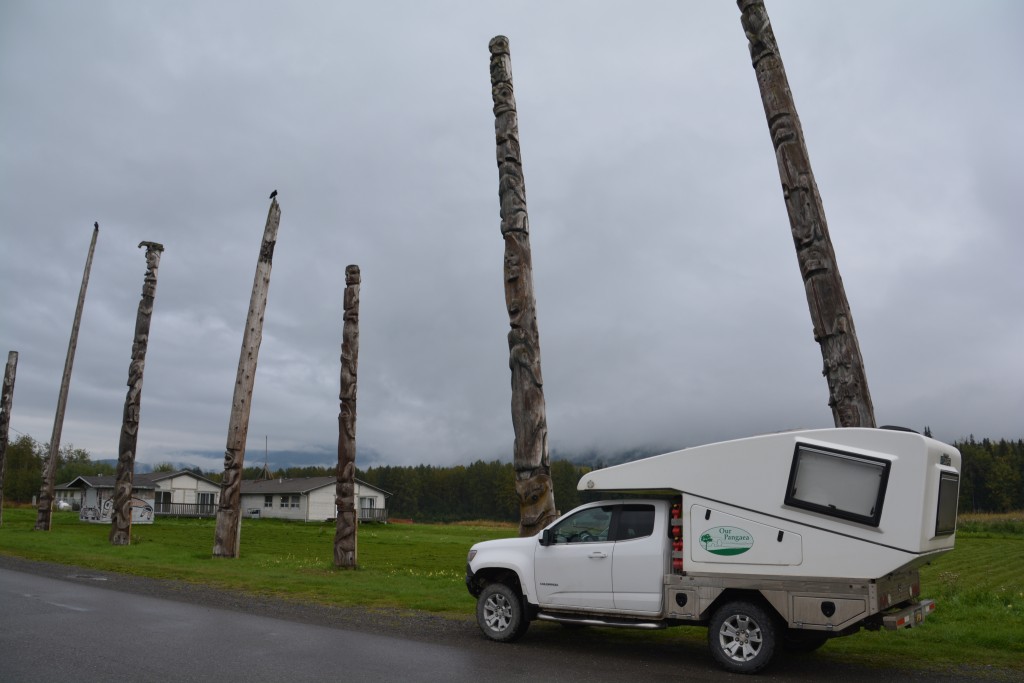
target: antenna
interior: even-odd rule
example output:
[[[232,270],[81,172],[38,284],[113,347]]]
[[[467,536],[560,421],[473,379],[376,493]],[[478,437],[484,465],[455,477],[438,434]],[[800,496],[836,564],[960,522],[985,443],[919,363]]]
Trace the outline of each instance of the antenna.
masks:
[[[257,481],[264,481],[274,479],[269,470],[268,449],[268,436],[265,434],[265,451],[264,466],[257,478]]]

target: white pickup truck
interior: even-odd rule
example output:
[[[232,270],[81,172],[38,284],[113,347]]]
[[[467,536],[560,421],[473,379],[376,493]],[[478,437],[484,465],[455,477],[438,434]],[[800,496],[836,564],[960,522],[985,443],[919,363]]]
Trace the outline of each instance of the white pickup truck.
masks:
[[[658,629],[676,625],[706,625],[711,652],[724,669],[751,674],[768,665],[777,650],[811,651],[830,638],[852,634],[860,629],[898,628],[920,624],[936,604],[920,598],[919,567],[954,548],[961,457],[956,448],[907,430],[849,428],[786,432],[696,447],[590,472],[579,481],[578,489],[614,493],[614,499],[585,504],[560,517],[536,536],[494,540],[475,544],[468,553],[466,585],[477,601],[477,621],[484,634],[495,641],[516,641],[534,618],[574,624]]]

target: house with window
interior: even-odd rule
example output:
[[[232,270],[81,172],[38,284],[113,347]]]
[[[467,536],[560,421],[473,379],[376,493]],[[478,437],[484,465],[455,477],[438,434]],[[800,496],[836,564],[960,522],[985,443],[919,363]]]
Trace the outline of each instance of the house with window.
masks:
[[[65,500],[79,507],[79,519],[86,522],[110,524],[113,514],[116,477],[112,475],[100,475],[98,476],[80,476],[68,483],[54,488],[56,501]],[[154,503],[155,486],[146,482],[134,482],[132,493],[132,524],[151,524],[154,518]]]
[[[174,472],[153,472],[133,475],[133,523],[151,523],[154,515],[207,517],[215,515],[220,492],[219,485],[187,469]],[[112,475],[81,476],[68,483],[55,487],[56,500],[66,500],[80,510],[80,520],[101,523],[109,523],[113,507],[113,493],[117,478]]]
[[[243,516],[251,518],[272,518],[308,521],[322,521],[337,518],[335,500],[337,477],[328,477],[286,478],[254,481],[245,479],[241,485],[241,509]],[[387,522],[387,499],[391,494],[356,479],[355,490],[359,521]]]
[[[153,484],[155,488],[155,511],[157,515],[184,516],[215,516],[220,494],[220,485],[187,469],[174,472],[154,472],[135,476],[135,483],[140,481]]]

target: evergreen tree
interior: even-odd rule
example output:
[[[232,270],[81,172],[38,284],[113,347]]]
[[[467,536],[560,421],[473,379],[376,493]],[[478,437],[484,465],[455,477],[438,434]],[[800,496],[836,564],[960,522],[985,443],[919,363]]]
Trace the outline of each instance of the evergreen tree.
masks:
[[[35,495],[39,492],[42,480],[43,461],[48,452],[30,436],[22,435],[15,441],[8,444],[6,455],[6,471],[3,484],[5,502],[18,503],[30,503]]]

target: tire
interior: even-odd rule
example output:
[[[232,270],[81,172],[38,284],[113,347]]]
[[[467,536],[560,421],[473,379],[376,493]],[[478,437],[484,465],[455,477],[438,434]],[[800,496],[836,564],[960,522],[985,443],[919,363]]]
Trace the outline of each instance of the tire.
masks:
[[[485,587],[479,595],[476,612],[478,626],[488,638],[498,642],[512,642],[520,638],[526,631],[529,625],[523,598],[513,589],[502,583],[492,583]]]
[[[823,646],[828,639],[827,634],[817,631],[811,631],[800,629],[786,629],[782,631],[781,640],[781,645],[783,650],[789,653],[800,654],[813,652]]]
[[[736,673],[752,674],[767,666],[774,656],[778,635],[778,628],[774,619],[761,606],[745,601],[733,601],[725,604],[715,611],[709,624],[708,639],[711,652],[718,663],[728,671]]]

